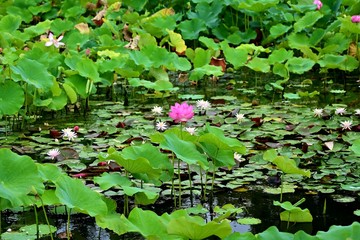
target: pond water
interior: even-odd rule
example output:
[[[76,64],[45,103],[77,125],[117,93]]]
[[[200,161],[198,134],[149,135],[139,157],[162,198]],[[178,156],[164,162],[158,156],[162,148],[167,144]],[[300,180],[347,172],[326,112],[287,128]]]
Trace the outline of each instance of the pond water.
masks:
[[[259,218],[262,222],[256,225],[241,225],[234,220],[231,224],[234,231],[259,233],[274,225],[278,227],[281,231],[294,232],[301,230],[313,235],[318,231],[327,231],[331,225],[349,225],[353,222],[360,220],[353,212],[360,207],[359,195],[351,192],[344,192],[337,190],[333,193],[317,193],[304,189],[299,189],[294,193],[284,194],[284,201],[296,202],[305,196],[306,200],[300,207],[310,209],[314,219],[312,223],[298,223],[289,225],[279,219],[280,208],[273,206],[273,200],[279,200],[279,195],[264,193],[262,183],[255,182],[247,185],[250,189],[244,192],[229,189],[215,193],[211,202],[202,202],[195,196],[194,205],[200,203],[211,211],[214,206],[222,206],[230,203],[237,207],[244,208],[244,212],[236,217],[252,217]],[[41,162],[49,160],[44,157],[46,150],[54,143],[48,143],[42,138],[49,138],[44,122],[58,129],[65,127],[78,125],[87,131],[87,135],[106,131],[108,139],[122,135],[130,137],[139,132],[134,131],[128,135],[120,127],[115,127],[121,122],[125,122],[127,116],[133,115],[137,116],[149,111],[151,106],[164,104],[168,105],[167,99],[141,97],[134,88],[129,94],[130,106],[123,108],[122,103],[102,102],[92,101],[92,111],[85,116],[78,113],[56,113],[55,119],[47,115],[34,122],[31,127],[31,131],[5,136],[5,130],[0,130],[2,145],[6,147],[11,147],[19,153],[27,154]],[[271,90],[267,91],[259,90],[257,85],[264,86],[267,80],[262,75],[258,74],[255,81],[236,80],[236,84],[231,83],[233,76],[226,75],[216,83],[211,82],[203,83],[197,86],[182,88],[181,83],[178,97],[202,95],[221,106],[233,104],[234,109],[244,103],[255,106],[263,105],[267,108],[270,101],[279,102],[290,99],[282,99],[280,92]],[[329,92],[329,85],[311,77],[314,82],[318,81],[322,83],[315,86],[306,87],[300,83],[308,78],[303,77],[294,84],[287,87],[288,92],[294,92],[298,90],[307,91],[319,90],[320,94],[313,98],[304,98],[296,101],[297,104],[303,104],[315,106],[324,106],[331,103],[340,103],[355,107],[360,105],[358,91],[358,86],[353,80],[351,84],[344,85],[344,79],[337,80],[331,85],[333,89],[341,89],[346,86],[347,93]],[[73,239],[103,239],[144,239],[136,234],[126,234],[120,237],[110,231],[98,228],[91,217],[75,213],[71,218],[71,224]],[[34,215],[33,211],[15,212],[5,211],[2,215],[2,233],[8,229],[15,229],[20,226],[34,223]],[[76,150],[79,152],[90,145],[94,145],[94,153],[82,153],[80,157],[86,166],[96,159],[97,151],[104,151],[111,143],[97,137],[93,139],[85,136]],[[161,197],[155,205],[144,207],[153,210],[159,214],[173,211],[173,201]],[[66,215],[56,214],[50,214],[50,223],[57,227],[60,234],[66,230]],[[335,194],[343,194],[352,196],[356,201],[346,203],[342,203],[335,200]],[[190,207],[190,198],[183,196],[183,207]],[[116,95],[117,100],[123,100],[122,89],[120,86],[116,91],[120,95]],[[35,136],[37,140],[18,137],[23,133],[27,136]],[[204,215],[204,219],[211,220],[213,215],[209,213]],[[223,100],[227,97],[235,96],[235,100]],[[45,222],[39,209],[40,222]],[[326,213],[323,214],[325,200],[326,198]],[[41,147],[37,141],[41,141],[45,147]],[[121,210],[122,199],[118,201]],[[243,79],[243,74],[236,77]],[[131,128],[138,128],[135,123]],[[39,127],[45,129],[38,131]],[[103,95],[98,96],[103,99]],[[140,121],[139,125],[144,123]],[[357,175],[354,179],[358,179]]]

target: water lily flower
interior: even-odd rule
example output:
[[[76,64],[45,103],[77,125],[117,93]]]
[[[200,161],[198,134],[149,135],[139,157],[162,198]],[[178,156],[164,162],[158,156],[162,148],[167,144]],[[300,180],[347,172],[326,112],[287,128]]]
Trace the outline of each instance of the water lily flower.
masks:
[[[205,111],[211,108],[211,103],[209,101],[205,100],[198,100],[196,103],[197,108],[200,108],[200,110]]]
[[[237,122],[241,122],[245,119],[245,115],[243,114],[238,113],[237,115],[236,113],[236,116]]]
[[[156,107],[153,107],[151,111],[152,111],[153,114],[160,115],[162,114],[163,108],[159,106],[154,106]]]
[[[75,140],[73,139],[77,137],[77,136],[76,132],[72,131],[74,130],[70,128],[65,128],[67,129],[63,129],[62,132],[63,133],[62,137],[66,139],[66,138],[70,141]]]
[[[345,129],[350,130],[351,130],[352,125],[352,121],[351,120],[347,120],[342,122],[341,123],[342,130],[347,130]]]
[[[317,5],[317,6],[316,10],[320,10],[322,8],[323,4],[320,0],[314,0],[313,4]]]
[[[80,127],[76,125],[77,126],[74,126],[73,130],[75,131],[73,132],[78,132],[80,129]]]
[[[241,162],[245,161],[246,160],[242,158],[242,155],[236,152],[234,152],[234,160],[240,163]]]
[[[160,121],[156,123],[156,129],[159,131],[164,131],[167,129],[167,125],[166,122],[164,122]]]
[[[313,110],[314,116],[317,117],[322,117],[323,115],[323,109],[319,109],[317,108]]]
[[[196,128],[194,127],[186,127],[185,130],[189,133],[191,134],[189,135],[194,135],[196,130]]]
[[[176,122],[174,123],[185,122],[186,122],[191,119],[194,115],[193,107],[192,105],[188,105],[187,102],[184,102],[180,104],[176,102],[174,106],[171,106],[171,111],[169,112],[169,116]]]
[[[61,47],[59,46],[64,46],[65,44],[59,41],[61,41],[63,37],[63,36],[62,34],[59,38],[55,39],[57,38],[52,35],[54,34],[50,32],[48,38],[49,42],[48,40],[45,44],[45,46],[49,46],[53,45],[57,48]]]
[[[52,160],[53,160],[59,156],[60,154],[60,153],[59,149],[52,149],[48,151],[47,154]]]
[[[346,112],[346,108],[338,108],[335,110],[335,114],[338,115],[344,115]]]
[[[360,15],[355,15],[351,17],[351,21],[354,23],[360,23]]]
[[[355,115],[360,115],[360,109],[355,109]]]

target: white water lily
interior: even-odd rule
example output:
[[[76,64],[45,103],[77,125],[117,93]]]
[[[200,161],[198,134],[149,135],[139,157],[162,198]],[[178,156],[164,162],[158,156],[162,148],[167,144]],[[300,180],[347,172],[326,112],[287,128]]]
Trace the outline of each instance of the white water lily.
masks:
[[[242,158],[242,155],[236,152],[234,152],[234,157],[235,161],[239,162],[239,163],[244,161],[246,160]]]
[[[52,160],[56,158],[56,157],[60,155],[60,153],[59,149],[52,149],[48,151],[47,154]]]
[[[239,114],[236,114],[237,123],[238,122],[243,122],[241,121],[245,120],[245,115],[243,114],[237,113]]]
[[[319,109],[317,108],[313,110],[313,113],[315,117],[322,117],[323,115],[323,109]]]
[[[342,130],[351,130],[352,125],[352,121],[351,120],[347,120],[342,122],[341,123]]]
[[[196,103],[197,108],[198,108],[203,111],[205,110],[205,111],[211,108],[211,103],[209,101],[203,100],[198,100]]]
[[[66,128],[62,130],[63,135],[61,136],[65,139],[68,139],[70,141],[74,140],[77,136],[76,132],[72,131],[74,130],[70,128]]]
[[[153,107],[151,111],[152,111],[152,113],[157,115],[161,115],[163,111],[163,108],[159,106],[154,106],[156,107]]]
[[[355,109],[355,115],[360,115],[360,109]]]
[[[338,115],[344,115],[346,112],[346,108],[338,108],[335,110],[335,114]]]
[[[161,122],[157,122],[156,125],[156,129],[159,131],[163,131],[167,129],[167,125],[166,122],[165,122],[159,121]]]
[[[196,128],[194,127],[186,127],[185,130],[189,133],[191,134],[189,135],[194,135],[196,130]]]
[[[49,46],[53,45],[57,48],[61,47],[59,46],[63,46],[66,45],[62,42],[59,42],[63,39],[63,35],[59,36],[59,38],[54,37],[53,33],[50,32],[48,37],[48,41],[45,44],[45,46]]]

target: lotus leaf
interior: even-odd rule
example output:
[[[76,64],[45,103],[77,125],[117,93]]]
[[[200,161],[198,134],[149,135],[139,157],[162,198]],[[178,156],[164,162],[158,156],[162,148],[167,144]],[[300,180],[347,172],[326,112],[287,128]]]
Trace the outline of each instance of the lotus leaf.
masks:
[[[38,172],[37,167],[34,162],[30,157],[26,156],[20,156],[14,153],[10,150],[6,148],[2,148],[0,151],[0,197],[6,199],[10,201],[13,207],[22,206],[25,198],[30,192],[34,193],[43,193],[44,187],[41,178]],[[14,174],[19,173],[21,174]]]
[[[5,81],[4,83],[0,83],[0,116],[8,115],[12,115],[17,113],[23,105],[25,97],[24,98],[24,93],[22,88],[19,84],[12,81]]]

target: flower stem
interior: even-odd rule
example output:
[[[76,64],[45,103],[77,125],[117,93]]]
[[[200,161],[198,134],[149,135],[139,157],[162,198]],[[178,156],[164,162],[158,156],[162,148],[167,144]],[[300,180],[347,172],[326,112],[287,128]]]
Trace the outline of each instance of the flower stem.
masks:
[[[67,239],[69,240],[71,239],[70,228],[70,223],[71,209],[69,208],[67,212],[67,225],[66,229]]]
[[[44,214],[45,219],[48,226],[51,239],[52,240],[53,240],[53,235],[51,229],[51,228],[47,215],[44,204],[43,205],[43,201],[41,197],[40,196],[36,196],[40,199],[42,207]]]
[[[39,222],[38,218],[37,209],[35,205],[33,206],[34,208],[35,219],[36,227],[36,234],[38,240],[39,238]]]
[[[191,207],[193,207],[193,198],[192,183],[190,166],[191,165],[187,164],[188,170],[189,179],[190,191],[190,197]]]

